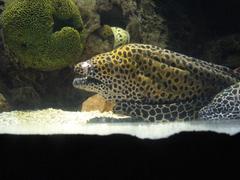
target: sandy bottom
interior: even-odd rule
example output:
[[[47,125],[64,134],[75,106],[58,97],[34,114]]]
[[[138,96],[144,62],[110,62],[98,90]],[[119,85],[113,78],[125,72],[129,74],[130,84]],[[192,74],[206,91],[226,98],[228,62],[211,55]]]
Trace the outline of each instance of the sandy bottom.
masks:
[[[144,123],[138,122],[130,123],[131,119],[130,117],[116,115],[110,112],[109,113],[89,112],[74,112],[55,109],[43,109],[45,110],[27,111],[16,111],[0,113],[0,134],[39,134],[43,135],[56,134],[76,134],[97,135],[126,134],[135,136],[141,138],[157,139],[166,137],[184,131],[211,131],[230,134],[233,135],[240,132],[240,120],[230,121],[202,121],[180,122],[151,123]],[[108,121],[115,121],[111,122]]]

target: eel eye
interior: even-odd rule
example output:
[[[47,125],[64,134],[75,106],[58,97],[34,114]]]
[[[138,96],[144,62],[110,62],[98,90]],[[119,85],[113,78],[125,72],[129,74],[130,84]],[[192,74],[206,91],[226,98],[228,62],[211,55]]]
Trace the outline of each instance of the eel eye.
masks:
[[[78,64],[74,67],[74,73],[81,75],[87,75],[92,66],[90,62],[90,60],[89,60],[82,62]]]

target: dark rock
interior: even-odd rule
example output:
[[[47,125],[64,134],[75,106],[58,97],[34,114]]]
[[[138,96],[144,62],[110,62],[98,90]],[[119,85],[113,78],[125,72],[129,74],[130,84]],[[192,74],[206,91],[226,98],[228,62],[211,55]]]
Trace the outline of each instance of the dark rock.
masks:
[[[232,68],[236,68],[240,66],[240,34],[233,34],[235,35],[231,35],[224,37],[220,38],[217,40],[211,41],[206,44],[205,47],[203,58],[215,63],[220,64],[231,67]]]
[[[108,39],[103,39],[96,33],[92,33],[88,38],[86,43],[85,50],[81,58],[80,57],[80,61],[83,61],[88,59],[98,54],[106,52],[111,51],[113,46],[113,41],[109,41]]]
[[[142,3],[139,3],[137,8],[134,14],[136,15],[129,16],[129,22],[127,28],[128,29],[131,36],[132,42],[141,42],[141,43],[157,45],[163,48],[166,48],[168,44],[169,32],[167,25],[167,20],[162,16],[158,14],[157,15],[156,9],[155,11],[156,5],[153,1],[149,0],[145,1],[142,1]]]
[[[7,111],[9,111],[11,109],[9,104],[6,99],[3,95],[3,94],[0,93],[0,112]]]
[[[80,0],[76,0],[78,6],[80,10],[82,18],[86,27],[86,31],[87,35],[89,35],[101,27],[100,20],[100,15],[97,13],[96,0],[90,0],[84,1]]]
[[[41,99],[39,95],[33,87],[19,87],[21,88],[16,88],[11,90],[11,100],[12,104],[16,107],[23,108],[33,108],[39,105],[41,101]]]

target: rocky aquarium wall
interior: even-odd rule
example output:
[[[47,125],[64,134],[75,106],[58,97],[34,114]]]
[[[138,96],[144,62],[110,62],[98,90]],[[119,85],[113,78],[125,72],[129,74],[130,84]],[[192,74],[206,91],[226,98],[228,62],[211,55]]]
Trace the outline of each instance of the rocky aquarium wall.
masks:
[[[0,41],[0,111],[51,107],[73,110],[78,110],[83,102],[93,94],[77,90],[72,87],[73,71],[73,65],[77,63],[88,59],[94,55],[112,50],[114,46],[113,34],[104,35],[103,31],[108,27],[118,27],[129,32],[131,42],[152,44],[188,55],[233,68],[240,67],[240,26],[238,22],[240,15],[236,1],[198,0],[117,0],[79,0],[75,2],[68,0],[41,1],[33,0],[31,6],[26,6],[26,1],[12,0],[7,2],[1,1],[1,25],[4,31]],[[19,19],[18,15],[21,16],[20,20],[11,26],[11,22]],[[24,30],[25,25],[30,27]],[[53,17],[51,21],[48,17]],[[53,29],[50,31],[53,23]]]

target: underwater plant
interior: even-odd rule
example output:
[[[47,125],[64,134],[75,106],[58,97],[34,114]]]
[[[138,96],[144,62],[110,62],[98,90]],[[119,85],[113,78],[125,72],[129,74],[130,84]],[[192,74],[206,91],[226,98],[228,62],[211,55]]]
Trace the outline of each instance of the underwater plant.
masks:
[[[81,55],[84,47],[85,37],[85,32],[79,9],[73,0],[12,0],[7,3],[1,17],[1,24],[3,31],[5,43],[5,46],[9,51],[18,61],[24,68],[31,68],[43,71],[49,71],[61,69],[76,62]]]

